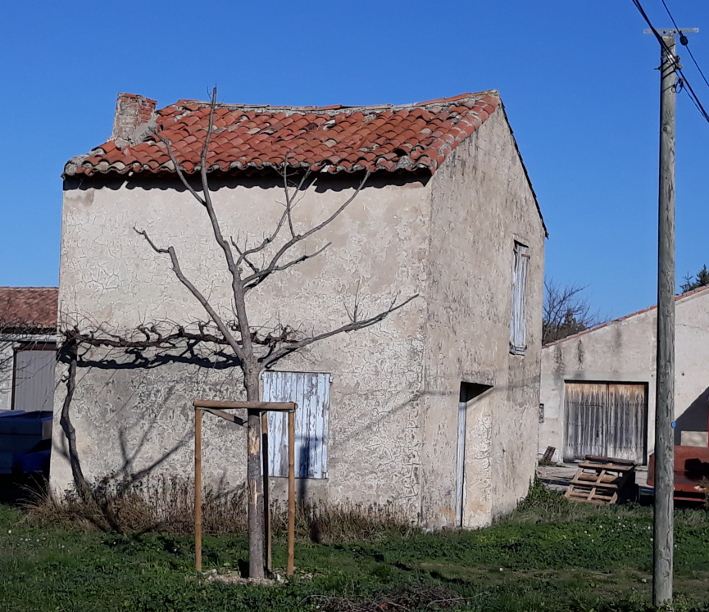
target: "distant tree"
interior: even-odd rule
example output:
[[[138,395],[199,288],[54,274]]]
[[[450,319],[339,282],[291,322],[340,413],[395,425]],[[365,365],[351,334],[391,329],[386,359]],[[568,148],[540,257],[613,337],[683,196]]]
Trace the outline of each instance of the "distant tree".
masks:
[[[542,343],[545,345],[583,331],[604,321],[597,311],[592,310],[590,303],[582,294],[587,287],[575,284],[561,287],[551,279],[545,279],[544,286],[545,290],[544,295]]]
[[[685,293],[701,287],[709,285],[709,271],[705,264],[702,269],[694,276],[687,274],[684,278],[684,283],[680,287],[681,293]]]

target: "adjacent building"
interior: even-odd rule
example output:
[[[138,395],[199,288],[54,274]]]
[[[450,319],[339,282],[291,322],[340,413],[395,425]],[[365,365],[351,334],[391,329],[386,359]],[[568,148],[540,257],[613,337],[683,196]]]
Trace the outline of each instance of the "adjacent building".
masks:
[[[542,375],[539,449],[542,453],[549,445],[556,449],[554,457],[557,461],[576,461],[588,454],[624,458],[645,464],[653,450],[655,410],[656,352],[656,307],[652,307],[544,346],[542,353]],[[707,447],[707,431],[709,391],[709,341],[709,288],[701,288],[676,297],[676,318],[675,445]]]
[[[52,411],[55,382],[57,307],[57,287],[0,287],[0,412],[13,410],[20,411]]]

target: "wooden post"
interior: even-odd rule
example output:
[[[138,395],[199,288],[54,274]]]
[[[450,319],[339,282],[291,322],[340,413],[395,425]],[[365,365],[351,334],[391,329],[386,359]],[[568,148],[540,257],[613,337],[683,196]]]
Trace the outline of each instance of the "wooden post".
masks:
[[[202,411],[196,408],[195,413],[195,562],[197,572],[202,570],[202,500],[201,491],[202,487],[201,478],[201,463]]]
[[[287,575],[293,575],[294,571],[294,551],[295,529],[295,411],[289,411],[288,414],[288,546],[287,569]]]
[[[658,296],[657,319],[655,454],[655,472],[653,574],[653,604],[657,607],[672,602],[673,582],[674,445],[672,423],[674,419],[675,333],[675,100],[676,69],[675,38],[673,34],[662,36],[661,69],[660,142],[658,252]]]
[[[265,550],[266,562],[266,568],[268,572],[272,572],[272,538],[270,508],[269,479],[269,450],[268,427],[268,412],[263,411],[261,415],[262,453],[263,494],[264,496],[264,529],[266,552]]]
[[[264,573],[263,492],[261,466],[261,411],[257,409],[248,409],[247,414],[247,481],[248,503],[249,563],[249,578],[264,579]]]

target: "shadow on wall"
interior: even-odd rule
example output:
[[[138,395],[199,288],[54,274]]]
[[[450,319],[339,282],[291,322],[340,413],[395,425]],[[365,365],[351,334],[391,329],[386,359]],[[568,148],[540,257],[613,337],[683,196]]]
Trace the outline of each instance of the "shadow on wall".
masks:
[[[674,431],[674,441],[675,445],[681,445],[682,437],[682,432],[707,432],[708,428],[709,396],[709,386],[692,402],[682,415],[676,419],[676,427]]]

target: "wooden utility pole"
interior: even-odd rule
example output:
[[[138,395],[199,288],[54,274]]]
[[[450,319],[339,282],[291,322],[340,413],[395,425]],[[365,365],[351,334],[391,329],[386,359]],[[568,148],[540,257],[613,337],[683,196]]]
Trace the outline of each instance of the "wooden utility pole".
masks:
[[[673,536],[674,486],[674,434],[672,426],[674,418],[675,340],[675,137],[676,77],[679,59],[675,54],[675,35],[694,30],[645,30],[661,38],[661,65],[659,192],[658,254],[657,340],[656,355],[655,477],[653,559],[653,604],[658,607],[673,601],[673,558],[674,540]]]

